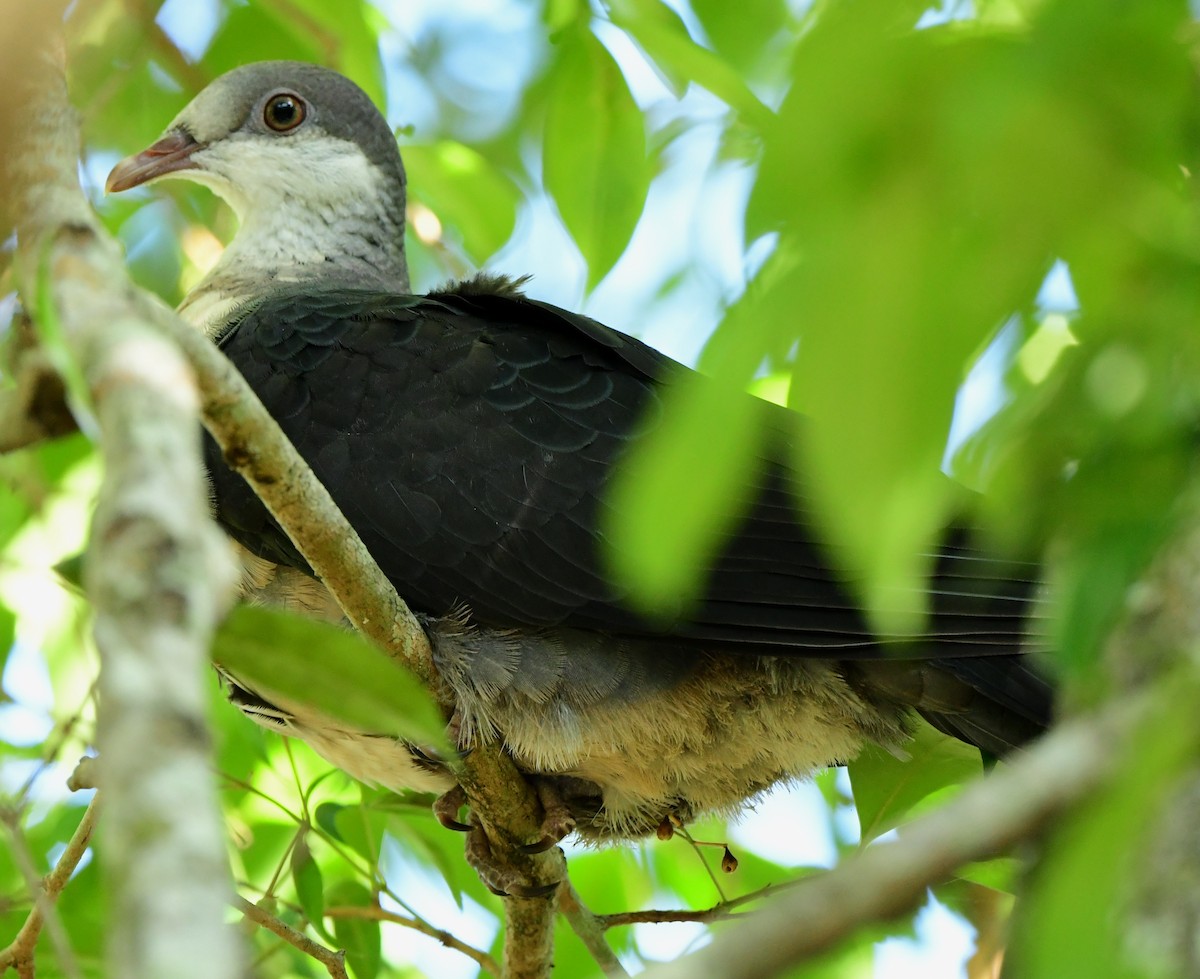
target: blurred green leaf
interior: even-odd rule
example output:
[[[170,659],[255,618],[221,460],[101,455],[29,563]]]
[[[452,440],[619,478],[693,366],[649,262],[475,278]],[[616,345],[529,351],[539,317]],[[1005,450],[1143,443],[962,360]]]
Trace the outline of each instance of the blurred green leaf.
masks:
[[[324,56],[321,60],[337,68],[361,86],[378,106],[385,106],[384,78],[379,51],[379,32],[387,25],[374,6],[361,0],[341,0],[335,6],[321,0],[259,0],[280,27],[297,27],[306,37],[319,41]]]
[[[1014,857],[1000,857],[991,860],[976,862],[960,868],[956,871],[956,877],[990,889],[1008,894],[1015,894],[1024,868],[1020,860]]]
[[[4,604],[0,604],[0,680],[3,679],[6,665],[15,637],[16,617],[13,611]],[[9,699],[2,686],[0,686],[0,704]]]
[[[702,585],[699,575],[744,511],[751,488],[761,480],[765,403],[741,391],[730,389],[716,380],[690,374],[681,376],[666,396],[661,421],[633,446],[613,479],[609,497],[612,513],[608,553],[617,579],[630,587],[629,600],[652,616],[668,621],[685,614]],[[700,418],[709,421],[704,427],[696,423]]]
[[[681,16],[660,0],[608,0],[607,5],[614,23],[626,31],[652,63],[677,97],[682,96],[688,82],[694,82],[711,92],[743,116],[745,122],[760,130],[769,124],[773,115],[722,57],[697,43],[691,38]]]
[[[36,471],[39,479],[43,480],[46,492],[59,488],[78,466],[94,457],[95,445],[82,434],[77,433],[65,437],[40,443],[31,450],[36,463]]]
[[[714,48],[738,70],[751,75],[761,74],[765,66],[763,62],[779,49],[788,50],[798,34],[787,29],[792,26],[788,2],[784,0],[758,0],[754,3],[740,4],[731,3],[726,0],[691,0],[691,8],[701,23]]]
[[[349,76],[381,107],[385,105],[384,79],[378,49],[378,31],[382,25],[374,8],[360,0],[353,0],[333,6],[314,0],[257,0],[253,3],[226,4],[220,25],[203,57],[201,64],[204,74],[211,78],[244,64],[266,60],[297,60],[330,65]]]
[[[602,853],[582,852],[573,854],[570,861],[571,880],[586,906],[594,908],[647,906],[653,899],[655,879],[648,872],[663,847],[675,847],[675,842],[653,840],[639,845],[649,854],[649,860],[643,858],[636,847],[619,847]],[[612,942],[628,942],[630,938],[625,929],[608,932]]]
[[[379,921],[362,918],[339,918],[333,918],[333,932],[338,944],[346,951],[346,958],[355,979],[373,979],[378,973],[381,963],[381,938]],[[344,881],[332,885],[326,895],[327,907],[372,907],[376,904],[373,895],[362,885],[352,881]]]
[[[323,931],[324,904],[324,884],[320,868],[314,859],[306,839],[307,831],[302,828],[291,853],[290,863],[292,878],[301,907],[308,921],[318,930]]]
[[[241,869],[247,879],[266,884],[275,878],[287,864],[288,855],[298,826],[292,822],[269,821],[256,811],[245,823],[247,835],[245,848],[237,855]],[[226,794],[227,805],[241,817],[245,818],[247,807],[238,803],[245,803],[247,797],[238,789]]]
[[[347,807],[340,804],[329,802],[323,802],[316,808],[315,817],[317,825],[333,838],[342,841],[341,832],[338,825],[341,813],[345,811]]]
[[[219,628],[213,642],[213,659],[259,688],[320,709],[326,714],[365,731],[401,737],[435,745],[446,751],[444,720],[422,685],[410,672],[352,632],[272,609],[238,606]]]
[[[408,857],[428,867],[441,878],[458,906],[462,909],[464,895],[469,895],[475,902],[487,905],[491,895],[482,884],[478,875],[462,857],[466,839],[460,834],[449,832],[433,817],[429,806],[419,810],[407,807],[388,810],[386,802],[381,810],[388,815],[387,828],[392,837],[399,843]]]
[[[793,276],[777,279],[757,297],[756,316],[778,325],[792,323],[799,346],[792,396],[815,420],[802,446],[802,470],[813,475],[813,500],[828,536],[846,547],[845,556],[881,631],[906,631],[920,624],[919,588],[932,542],[952,512],[953,497],[939,470],[955,402],[967,363],[1008,316],[1030,305],[1056,252],[1114,225],[1148,198],[1147,171],[1165,175],[1186,117],[1185,55],[1164,11],[1132,12],[1104,27],[1082,15],[1078,24],[1055,3],[1028,37],[1016,38],[968,23],[897,34],[894,6],[872,0],[852,8],[833,4],[823,11],[798,47],[790,92],[768,140],[748,216],[750,235],[779,230],[779,249],[799,256]],[[1094,74],[1105,78],[1098,97],[1082,79]],[[887,607],[887,597],[913,595],[907,606]],[[1152,71],[1133,67],[1145,55],[1156,61]],[[1118,53],[1117,35],[1138,40]]]
[[[886,931],[881,925],[868,926],[859,930],[850,938],[812,960],[787,971],[781,975],[779,979],[865,979],[876,974],[876,943],[897,933],[912,934],[910,919],[906,919],[903,926],[895,925]]]
[[[856,759],[847,765],[850,777],[864,845],[910,818],[914,810],[931,796],[947,788],[956,786],[983,773],[979,750],[936,731],[925,721],[918,721],[911,740],[905,742],[901,748],[909,758],[903,759],[878,746],[868,744]]]
[[[337,838],[344,842],[365,859],[368,866],[375,866],[379,860],[383,836],[387,821],[386,815],[363,805],[338,807],[333,815]]]
[[[103,973],[98,967],[102,960],[108,933],[107,925],[111,906],[108,889],[100,871],[101,850],[93,840],[93,858],[73,875],[68,886],[63,889],[58,901],[58,912],[68,935],[72,950],[82,959],[94,964],[97,968],[93,975],[100,977]],[[48,975],[56,974],[47,970]],[[67,975],[65,971],[57,974]]]
[[[516,224],[517,207],[522,195],[514,182],[475,150],[457,141],[444,140],[431,145],[405,145],[403,154],[413,198],[425,203],[452,232],[461,236],[463,247],[473,262],[481,265],[508,241]]]
[[[646,155],[645,122],[614,59],[586,27],[575,23],[561,33],[557,53],[550,70],[543,153],[544,182],[564,222],[588,263],[588,287],[595,287],[623,253],[645,205],[651,174]]]
[[[130,29],[126,37],[118,41],[117,48],[107,45],[113,34],[105,35],[105,44],[80,48],[80,57],[72,59],[70,67],[72,95],[86,112],[84,120],[85,133],[92,145],[126,154],[139,151],[155,140],[194,92],[181,91],[149,56],[144,27],[127,17],[118,17],[116,22]],[[124,64],[119,74],[113,72],[114,59]],[[106,206],[120,210],[121,206],[110,200]]]

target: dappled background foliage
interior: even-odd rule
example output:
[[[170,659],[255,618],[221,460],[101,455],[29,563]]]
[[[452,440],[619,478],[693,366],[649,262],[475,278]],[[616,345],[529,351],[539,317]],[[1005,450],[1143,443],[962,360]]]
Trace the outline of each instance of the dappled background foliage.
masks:
[[[409,256],[416,290],[483,268],[535,276],[528,291],[638,335],[723,381],[680,388],[681,410],[655,431],[614,490],[637,501],[613,533],[648,606],[688,595],[687,557],[710,549],[721,530],[708,516],[740,491],[758,436],[730,392],[747,388],[794,405],[812,419],[801,451],[817,516],[865,598],[919,588],[936,531],[952,518],[976,520],[1016,555],[1048,554],[1049,614],[1041,644],[1080,704],[1113,694],[1098,657],[1132,583],[1168,534],[1191,482],[1200,380],[1200,253],[1193,173],[1199,132],[1190,12],[1185,2],[816,0],[457,2],[79,0],[66,21],[71,85],[86,126],[82,178],[140,282],[173,303],[205,272],[233,230],[231,214],[195,187],[102,200],[97,190],[115,160],[148,145],[195,92],[227,68],[268,57],[319,61],[352,76],[386,111],[400,138],[410,182]],[[224,703],[214,678],[212,714],[235,874],[243,895],[347,952],[355,976],[473,975],[475,963],[400,925],[354,916],[373,904],[484,949],[496,944],[500,906],[462,862],[460,840],[430,819],[427,800],[365,790],[296,745],[258,731]],[[81,434],[0,459],[1,784],[14,847],[0,847],[0,936],[14,933],[30,906],[23,860],[44,872],[78,820],[81,801],[63,790],[63,770],[90,744],[95,657],[73,571],[100,472]],[[709,821],[689,828],[697,840],[732,840],[741,868],[720,881],[716,858],[679,840],[570,856],[572,882],[596,912],[708,905],[810,872],[944,799],[982,769],[977,753],[921,728],[906,762],[878,751],[796,793],[774,797],[741,831]],[[1025,975],[1138,975],[1147,963],[1124,961],[1106,915],[1144,826],[1117,798],[1105,800],[1026,902],[1021,939]],[[897,974],[905,961],[929,975],[989,975],[1020,874],[1010,859],[964,869],[919,916],[921,947],[882,939],[913,934],[911,920],[862,935],[804,975]],[[99,974],[104,884],[91,861],[66,888],[60,907],[82,975]],[[628,963],[676,954],[699,936],[694,925],[645,925],[609,933]],[[254,932],[260,975],[315,976],[321,970],[271,935]],[[560,929],[556,975],[591,975],[596,967],[566,928]],[[1165,764],[1135,783],[1139,799],[1160,796],[1175,769]],[[924,614],[917,598],[881,624],[899,629]],[[1089,968],[1073,972],[1058,958],[1087,949]],[[1174,705],[1163,723],[1188,729],[1187,705]],[[64,974],[47,950],[38,974]]]

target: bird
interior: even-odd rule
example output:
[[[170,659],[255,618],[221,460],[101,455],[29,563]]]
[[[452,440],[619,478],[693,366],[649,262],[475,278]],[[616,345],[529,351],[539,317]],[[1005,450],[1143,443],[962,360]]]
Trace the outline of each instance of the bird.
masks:
[[[527,295],[526,281],[485,272],[420,295],[411,293],[404,251],[406,176],[394,132],[372,100],[349,79],[320,65],[274,60],[245,65],[216,78],[187,104],[151,147],[118,163],[107,180],[110,193],[173,177],[208,186],[235,211],[239,228],[213,269],[184,297],[178,311],[224,350],[319,477],[398,592],[422,618],[440,674],[454,694],[456,737],[464,748],[481,736],[499,737],[520,771],[546,788],[565,815],[554,827],[589,841],[630,840],[707,813],[734,814],[772,787],[851,760],[869,743],[902,754],[916,716],[995,757],[1021,748],[1051,723],[1054,687],[1034,656],[1042,590],[1040,565],[991,554],[962,526],[949,527],[933,561],[925,628],[908,635],[878,635],[819,528],[795,447],[806,423],[796,411],[755,399],[763,447],[721,547],[703,566],[700,599],[655,617],[639,608],[605,556],[613,504],[606,492],[624,456],[670,410],[669,391],[693,372],[634,337]],[[358,731],[301,703],[285,702],[229,676],[232,701],[259,723],[307,741],[331,763],[370,785],[453,793],[454,781],[439,760],[387,732]],[[246,593],[337,619],[338,613],[294,546],[210,440],[206,452],[216,518],[247,556]]]

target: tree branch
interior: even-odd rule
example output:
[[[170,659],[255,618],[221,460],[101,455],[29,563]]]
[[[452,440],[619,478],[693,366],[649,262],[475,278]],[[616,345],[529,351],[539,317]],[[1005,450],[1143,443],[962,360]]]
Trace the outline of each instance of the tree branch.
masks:
[[[74,833],[50,874],[46,876],[37,889],[34,906],[13,941],[0,952],[0,975],[11,967],[21,975],[25,969],[32,973],[36,943],[47,917],[55,914],[54,903],[88,848],[96,822],[99,796],[98,793],[91,801]],[[14,812],[11,819],[6,819],[15,838],[19,829]],[[77,965],[64,966],[64,972],[70,975],[78,975]],[[64,952],[59,949],[60,962],[64,961]],[[14,846],[14,853],[25,848]]]
[[[501,972],[500,966],[491,955],[464,942],[449,932],[435,927],[422,919],[405,917],[377,906],[334,906],[323,909],[327,918],[361,918],[392,923],[411,929],[436,940],[444,946],[460,952],[475,962],[483,970],[494,976],[499,976]]]
[[[607,926],[603,918],[594,914],[584,905],[574,887],[569,884],[563,888],[560,903],[562,913],[606,976],[611,978],[628,977],[628,973],[606,941],[604,935]]]
[[[679,979],[699,975],[712,979],[747,979],[770,976],[830,948],[866,923],[892,919],[918,906],[927,888],[946,879],[961,865],[1003,853],[1016,842],[1034,836],[1047,822],[1098,788],[1112,772],[1116,763],[1114,747],[1146,712],[1150,701],[1145,696],[1112,706],[1095,717],[1064,723],[1007,765],[969,786],[952,802],[903,828],[897,842],[871,846],[822,876],[805,879],[796,891],[775,901],[699,951],[646,973],[647,979]]]
[[[235,934],[223,924],[231,885],[212,775],[206,713],[207,652],[214,623],[226,605],[233,579],[227,549],[205,518],[207,501],[195,430],[196,385],[186,362],[147,322],[116,248],[98,228],[77,184],[78,129],[60,72],[43,69],[5,88],[24,107],[12,171],[19,234],[23,293],[48,308],[61,336],[63,363],[74,363],[92,401],[106,472],[84,572],[95,613],[94,631],[102,660],[98,725],[100,780],[107,796],[103,851],[113,900],[107,952],[110,974],[132,977],[232,977],[241,974],[242,959]]]
[[[673,910],[649,909],[641,911],[621,912],[596,916],[596,920],[602,929],[640,924],[697,923],[709,923],[731,919],[743,916],[749,912],[734,912],[731,907],[738,899],[722,902],[709,908],[700,910]],[[787,883],[800,884],[811,878],[799,878]],[[787,885],[778,885],[775,890]]]
[[[323,964],[332,979],[349,979],[344,962],[345,956],[344,951],[335,951],[309,938],[301,932],[291,927],[263,909],[239,896],[235,898],[235,905],[245,917],[280,937],[299,950]]]

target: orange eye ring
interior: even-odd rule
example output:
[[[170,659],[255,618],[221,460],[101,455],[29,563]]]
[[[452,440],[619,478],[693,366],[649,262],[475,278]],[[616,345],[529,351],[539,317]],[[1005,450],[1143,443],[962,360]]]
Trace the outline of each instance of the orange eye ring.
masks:
[[[285,132],[295,129],[305,120],[307,110],[305,102],[298,96],[288,92],[281,92],[270,97],[264,105],[263,116],[264,123],[271,129],[277,132]]]

